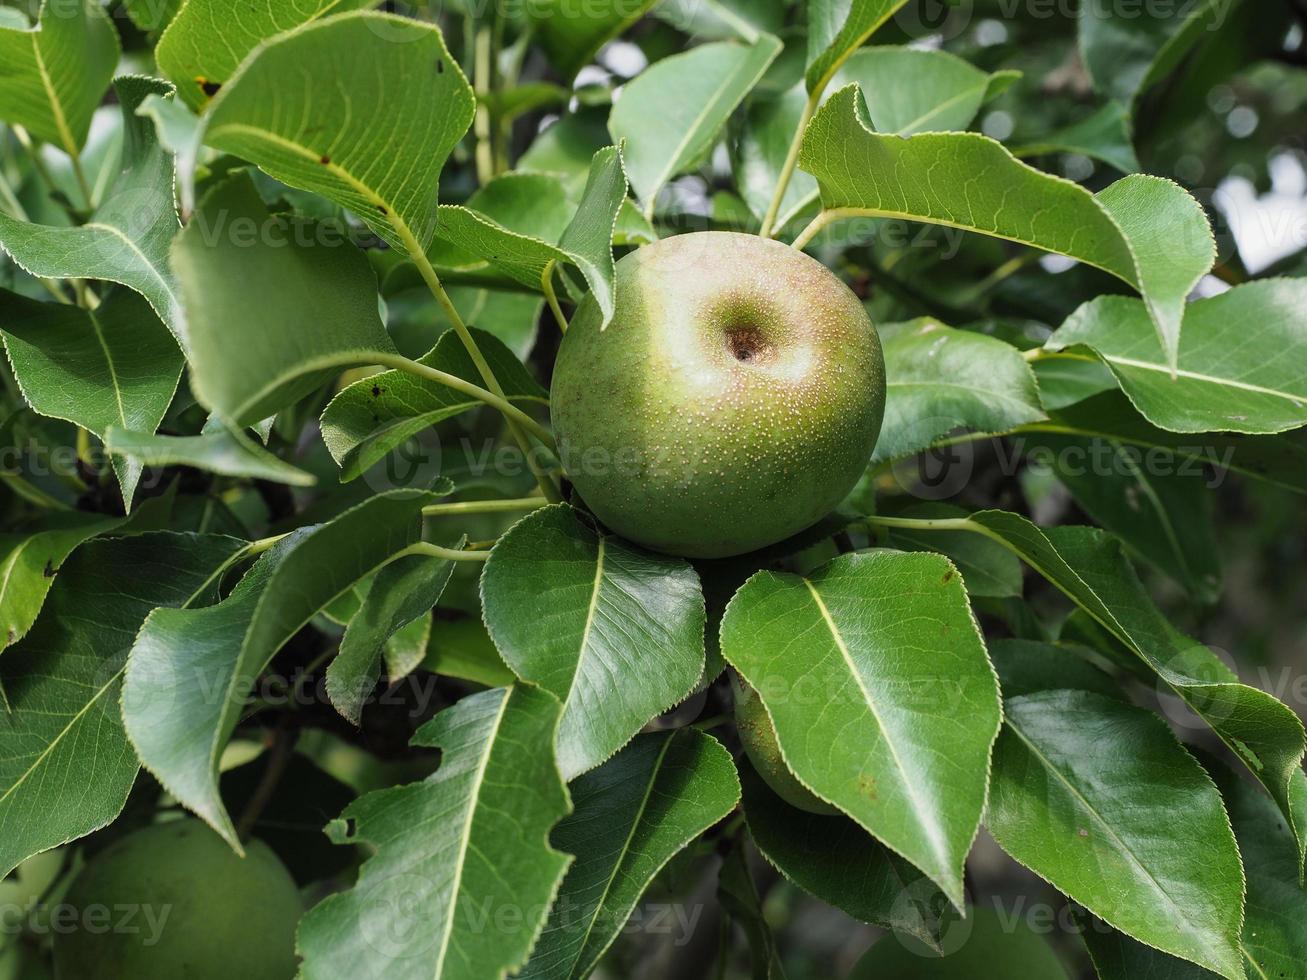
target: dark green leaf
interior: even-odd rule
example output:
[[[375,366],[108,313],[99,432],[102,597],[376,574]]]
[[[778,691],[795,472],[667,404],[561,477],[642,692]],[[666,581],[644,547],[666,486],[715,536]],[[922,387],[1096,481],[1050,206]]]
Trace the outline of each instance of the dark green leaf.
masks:
[[[327,897],[301,920],[298,942],[304,980],[335,980],[345,977],[397,980],[485,980],[502,977],[524,963],[570,859],[549,846],[549,831],[570,809],[551,751],[561,709],[555,699],[535,687],[520,685],[467,697],[420,728],[414,744],[443,751],[439,770],[422,782],[373,792],[350,805],[331,829],[338,842],[365,842],[376,848],[352,890]]]
[[[218,759],[242,713],[250,688],[275,653],[324,606],[421,538],[421,507],[433,499],[431,494],[402,490],[374,496],[329,523],[296,531],[265,553],[224,601],[201,609],[160,609],[148,618],[137,637],[127,667],[122,703],[127,731],[143,763],[179,802],[196,812],[239,850],[237,835],[221,799],[218,784]]]
[[[1240,856],[1218,793],[1200,765],[1186,752],[1160,718],[1143,710],[1084,691],[1056,691],[1008,699],[1005,703],[1005,727],[995,749],[993,785],[986,823],[996,840],[1011,855],[1105,921],[1148,944],[1211,969],[1230,980],[1244,980],[1239,940],[1243,891]]]
[[[103,438],[112,426],[153,433],[163,419],[180,379],[184,358],[171,334],[142,297],[119,289],[93,311],[55,303],[44,303],[0,291],[4,306],[0,326],[14,375],[30,407],[41,414],[72,422]],[[132,459],[114,458],[125,505],[130,508],[143,467]]]
[[[926,877],[845,816],[821,816],[789,805],[769,789],[751,765],[741,767],[744,808],[751,836],[763,856],[785,877],[809,893],[860,920],[912,936],[928,946],[938,946],[938,913],[947,906],[947,899]]]
[[[182,287],[193,390],[198,400],[231,426],[249,426],[292,404],[345,366],[368,363],[374,358],[395,351],[378,315],[375,277],[365,256],[345,238],[340,228],[303,219],[270,215],[247,174],[241,173],[213,188],[173,247],[173,265]]]
[[[955,567],[938,555],[877,552],[841,556],[807,577],[763,571],[751,578],[729,604],[721,628],[722,654],[758,692],[773,723],[785,763],[808,790],[844,811],[889,847],[926,873],[959,906],[962,901],[962,866],[975,835],[986,796],[988,757],[999,722],[998,686]]]
[[[382,569],[377,575],[360,608],[350,620],[337,654],[328,667],[326,679],[327,695],[343,716],[355,724],[359,724],[364,703],[377,682],[387,640],[405,626],[424,617],[438,601],[453,572],[454,561],[421,555],[412,555],[398,560]]]
[[[685,561],[640,551],[617,537],[593,531],[570,507],[561,505],[538,510],[518,523],[495,545],[481,582],[485,622],[502,656],[518,677],[548,690],[564,703],[558,748],[559,765],[567,779],[583,773],[610,757],[655,716],[673,706],[693,690],[703,672],[705,607],[696,572]]]
[[[166,533],[149,534],[87,543],[66,562],[31,633],[0,660],[0,679],[8,699],[8,710],[0,713],[0,728],[6,748],[0,759],[0,877],[29,856],[86,834],[112,821],[123,807],[139,766],[118,711],[125,655],[147,614],[158,606],[180,606],[212,588],[213,573],[245,544],[232,538]]]
[[[518,977],[557,980],[588,977],[622,929],[641,896],[664,865],[691,841],[729,813],[739,800],[739,785],[729,753],[714,739],[691,728],[676,732],[641,735],[602,767],[578,778],[569,788],[575,810],[555,830],[550,843],[576,857],[555,899],[549,919],[526,966]]]

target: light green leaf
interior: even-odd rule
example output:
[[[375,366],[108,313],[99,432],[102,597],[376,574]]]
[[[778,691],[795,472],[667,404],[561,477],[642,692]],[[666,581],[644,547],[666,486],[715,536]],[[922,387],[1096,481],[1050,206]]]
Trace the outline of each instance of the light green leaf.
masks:
[[[120,50],[117,34],[107,14],[96,0],[75,0],[71,3],[51,3],[42,2],[37,27],[28,29],[0,25],[0,120],[27,128],[35,137],[58,146],[75,157],[85,143],[94,109],[99,105],[118,62]]]
[[[571,211],[561,179],[541,174],[505,174],[472,197],[467,206],[441,205],[438,240],[489,264],[517,282],[538,289],[552,266],[573,265],[579,270],[603,312],[605,326],[614,313],[614,262],[611,248],[619,210],[626,200],[627,184],[618,147],[608,147],[596,152],[579,206],[565,227],[553,231],[553,214],[534,215],[542,209]],[[493,207],[491,212],[481,211],[479,197]]]
[[[1056,691],[1009,699],[1005,703],[1005,725],[995,750],[993,785],[986,825],[1006,852],[1108,923],[1153,946],[1213,970],[1230,980],[1243,980],[1239,937],[1242,920],[1243,880],[1239,851],[1215,785],[1158,716],[1122,702],[1082,691]]]
[[[423,555],[412,555],[393,562],[378,573],[360,608],[350,619],[336,656],[327,667],[326,691],[332,703],[345,718],[356,725],[360,723],[363,705],[377,683],[387,641],[407,625],[425,618],[438,601],[453,572],[454,561]],[[463,541],[453,546],[461,549]]]
[[[890,934],[878,939],[853,969],[848,980],[977,980],[982,977],[992,980],[1068,980],[1069,974],[1047,939],[1041,935],[1021,916],[1013,920],[1000,908],[982,904],[968,910],[966,921],[950,923],[946,936],[949,951],[941,956]]]
[[[759,694],[772,721],[785,763],[807,789],[843,810],[887,846],[927,874],[957,906],[962,904],[962,867],[978,827],[985,800],[989,753],[1000,721],[998,685],[955,567],[938,555],[876,552],[841,556],[807,577],[763,571],[752,577],[730,602],[721,626],[722,654]]]
[[[839,67],[881,26],[905,4],[907,0],[810,0],[808,7],[808,50],[805,80],[809,92],[823,91]]]
[[[762,76],[782,48],[780,40],[764,34],[751,46],[728,41],[706,44],[659,61],[632,80],[624,88],[610,115],[609,130],[616,142],[624,141],[626,171],[647,215],[652,215],[658,193],[671,178],[701,163],[711,151],[724,124]]]
[[[913,937],[935,949],[940,941],[937,910],[944,907],[945,897],[917,869],[878,842],[848,817],[819,815],[791,806],[772,792],[750,765],[741,768],[744,808],[751,837],[765,859],[787,879],[819,899],[838,908],[857,919]]]
[[[524,6],[537,41],[543,48],[552,66],[567,80],[571,80],[581,68],[588,63],[605,43],[623,33],[657,4],[659,0],[594,0],[579,6],[564,0],[533,0]]]
[[[907,139],[874,133],[858,90],[851,85],[832,96],[806,130],[799,165],[818,179],[824,211],[818,227],[838,218],[858,215],[902,218],[960,228],[1067,255],[1117,276],[1140,291],[1162,344],[1174,361],[1186,297],[1213,263],[1216,248],[1204,211],[1181,187],[1162,178],[1128,175],[1094,196],[1076,184],[1033,169],[1016,160],[1002,145],[982,135],[969,133],[921,134]]]
[[[1164,463],[1155,456],[1147,456],[1136,447],[1101,439],[1035,433],[1024,437],[1024,449],[1031,457],[1050,467],[1089,518],[1118,536],[1129,549],[1164,572],[1202,602],[1213,602],[1220,596],[1222,575],[1220,552],[1214,532],[1210,483],[1203,472],[1187,472],[1170,460]]]
[[[193,389],[197,399],[231,426],[249,426],[292,404],[346,366],[368,363],[395,350],[378,316],[375,276],[365,256],[347,238],[340,227],[284,215],[270,215],[247,173],[242,172],[211,189],[173,247],[172,264],[182,288]]]
[[[1032,370],[1017,349],[1000,340],[982,334],[950,328],[933,319],[926,318],[879,327],[886,363],[886,411],[872,460],[883,461],[915,454],[933,443],[938,438],[960,428],[998,433],[1045,418]]]
[[[700,834],[728,815],[740,798],[740,787],[730,755],[714,738],[691,728],[672,732],[643,734],[600,768],[582,776],[569,786],[575,812],[561,822],[551,837],[552,845],[575,856],[527,966],[516,976],[533,980],[578,980],[591,975],[606,950],[619,935],[647,887],[667,862]]]
[[[154,32],[166,27],[182,6],[185,0],[124,0],[123,6],[132,22],[143,31]]]
[[[1119,386],[1114,376],[1106,365],[1091,356],[1068,355],[1063,357],[1040,357],[1032,365],[1038,386],[1041,403],[1047,411],[1053,411],[1071,406],[1100,394],[1117,390]]]
[[[1158,340],[1147,328],[1147,313],[1142,304],[1127,297],[1101,297],[1082,306],[1049,339],[1047,346],[1054,351],[1083,344],[1095,352],[1115,374],[1127,396],[1147,419],[1162,428],[1178,432],[1235,431],[1249,433],[1276,433],[1307,425],[1307,378],[1297,365],[1307,353],[1307,331],[1301,314],[1307,303],[1307,279],[1273,279],[1244,284],[1225,293],[1191,303],[1186,311],[1177,374],[1173,379]],[[1231,324],[1239,324],[1237,341],[1231,338]]]
[[[83,542],[118,526],[121,519],[73,511],[51,514],[34,527],[0,536],[0,632],[0,651],[12,645],[24,636],[33,625],[66,558]]]
[[[1187,52],[1203,39],[1216,37],[1237,0],[1204,0],[1148,11],[1147,16],[1140,16],[1107,0],[1086,0],[1080,5],[1078,29],[1080,54],[1096,88],[1130,106],[1145,91],[1172,71]]]
[[[982,105],[1004,91],[1019,75],[1015,72],[986,73],[948,52],[895,46],[876,46],[857,50],[836,75],[836,85],[858,84],[864,94],[876,131],[909,135],[920,131],[966,130]],[[765,214],[793,140],[802,123],[808,96],[802,83],[777,98],[751,103],[739,148],[738,178],[742,193],[755,214]],[[802,171],[794,171],[778,214],[777,228],[782,228],[818,202],[818,181]]]
[[[876,46],[862,49],[854,53],[836,75],[835,82],[840,88],[856,83],[863,92],[873,126],[877,132],[909,136],[917,133],[965,130],[985,103],[998,96],[1020,77],[1020,72],[1007,71],[988,73],[945,51],[893,46]]]
[[[181,99],[194,110],[200,110],[234,74],[244,58],[261,42],[283,32],[326,16],[371,5],[370,0],[278,0],[263,4],[234,5],[223,0],[187,0],[160,38],[154,54],[159,68],[176,86]]]
[[[368,842],[376,851],[363,865],[356,886],[319,902],[299,924],[298,942],[303,980],[335,980],[342,977],[396,980],[497,980],[524,963],[570,859],[550,846],[549,831],[570,808],[551,753],[561,708],[549,694],[527,684],[468,696],[420,728],[413,744],[442,750],[440,768],[423,782],[376,791],[351,804],[328,830],[339,843]]]
[[[123,807],[139,767],[117,709],[125,655],[146,615],[157,606],[181,606],[212,586],[212,573],[245,543],[231,538],[169,533],[152,533],[86,543],[66,562],[32,631],[0,660],[0,679],[8,699],[8,710],[0,712],[0,733],[6,748],[0,760],[0,877],[31,855],[79,837],[110,823]]]
[[[29,405],[35,412],[75,423],[102,438],[110,427],[123,427],[153,434],[162,420],[177,387],[184,361],[174,339],[143,297],[119,289],[94,310],[32,300],[2,291],[4,309],[0,324],[13,373]],[[130,508],[142,469],[138,461],[114,459],[125,505]]]
[[[180,338],[180,306],[176,286],[167,262],[169,244],[179,228],[174,196],[174,159],[159,143],[152,123],[136,113],[151,98],[166,106],[173,90],[165,82],[126,75],[113,83],[123,114],[123,144],[120,173],[89,221],[81,226],[46,226],[24,222],[0,213],[0,244],[24,270],[41,277],[102,279],[123,284],[144,296],[164,323]]]
[[[1082,527],[1040,528],[1018,515],[993,510],[977,512],[963,521],[944,522],[944,529],[969,529],[1006,544],[1157,674],[1160,691],[1172,690],[1189,710],[1213,729],[1269,791],[1307,851],[1307,781],[1301,767],[1306,745],[1302,721],[1287,707],[1267,693],[1244,684],[1212,651],[1181,634],[1152,602],[1115,538],[1097,529]]]
[[[353,480],[406,441],[436,423],[482,406],[481,402],[451,388],[394,369],[367,377],[340,390],[321,415],[321,431],[328,450],[341,468],[341,481]],[[548,396],[517,358],[491,335],[475,330],[471,331],[509,400],[520,406],[547,404]],[[419,362],[471,382],[480,377],[462,342],[449,330]]]
[[[222,475],[269,481],[294,486],[312,486],[316,481],[313,475],[286,462],[265,449],[239,431],[220,426],[195,436],[177,436],[157,435],[110,426],[104,434],[105,452],[131,459],[140,466],[184,466]]]
[[[324,606],[421,538],[421,508],[434,495],[412,491],[394,491],[369,498],[329,523],[296,531],[262,557],[224,601],[202,609],[159,609],[147,619],[133,645],[123,689],[122,708],[126,728],[142,762],[179,802],[200,815],[239,851],[239,840],[218,792],[218,765],[223,748],[238,722],[251,686],[275,653]]]
[[[565,704],[559,732],[558,757],[561,772],[569,779],[598,765],[616,752],[651,719],[679,702],[693,690],[703,672],[705,608],[697,574],[687,562],[638,550],[621,539],[592,530],[571,507],[561,505],[539,509],[515,525],[496,545],[482,575],[481,589],[485,622],[504,660],[522,680],[540,685]]]
[[[692,36],[713,40],[737,38],[751,43],[762,32],[778,34],[784,26],[787,12],[785,5],[776,3],[772,0],[663,0],[651,11],[654,15],[671,24],[679,30]]]
[[[354,12],[309,23],[259,45],[208,106],[204,139],[209,145],[247,159],[286,184],[318,193],[354,212],[388,243],[413,255],[424,252],[436,230],[439,174],[448,156],[470,126],[475,110],[474,93],[436,26],[384,13]]]
[[[1013,151],[1017,157],[1027,157],[1058,153],[1076,153],[1103,161],[1124,173],[1135,173],[1141,169],[1131,141],[1129,112],[1119,102],[1111,101],[1083,119],[1046,136],[1022,145]]]

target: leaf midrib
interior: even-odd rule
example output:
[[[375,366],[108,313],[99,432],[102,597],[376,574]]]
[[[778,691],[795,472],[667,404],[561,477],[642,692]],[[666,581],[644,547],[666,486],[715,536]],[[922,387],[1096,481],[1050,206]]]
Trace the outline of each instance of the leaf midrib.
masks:
[[[586,974],[576,972],[576,968],[584,956],[590,936],[606,901],[607,897],[629,851],[636,832],[639,828],[658,778],[664,759],[676,734],[666,738],[652,769],[651,775],[634,818],[616,860],[613,864],[613,870],[605,882],[603,891],[594,905],[594,910],[579,943],[579,950],[569,977],[583,976]]]
[[[1041,766],[1055,777],[1103,830],[1129,860],[1144,876],[1164,902],[1175,914],[1171,921],[1180,923],[1182,930],[1198,943],[1199,948],[1208,949],[1203,935],[1194,932],[1182,906],[1177,903],[1133,850],[1116,832],[1107,820],[1082,793],[1021,729],[1010,712],[1006,712],[1006,721],[1009,728],[1027,748]],[[1214,962],[1224,962],[1224,956],[1215,956]]]
[[[895,746],[889,729],[884,722],[847,646],[823,599],[811,581],[804,576],[803,581],[818,609],[839,651],[856,683],[873,718],[883,735],[885,745],[901,777],[900,782],[918,815],[922,818],[920,823],[942,868],[948,869],[948,853],[947,842],[942,839],[942,829],[935,820],[925,818],[932,812],[919,798]]]
[[[1303,408],[1307,397],[1307,392],[1296,394],[1230,378],[1225,378],[1182,368],[1177,368],[1175,375],[1182,378],[1279,398],[1294,403],[1296,407]],[[1099,353],[1110,364],[1116,364],[1164,374],[1171,376],[1171,369],[1164,365],[1123,356]]]

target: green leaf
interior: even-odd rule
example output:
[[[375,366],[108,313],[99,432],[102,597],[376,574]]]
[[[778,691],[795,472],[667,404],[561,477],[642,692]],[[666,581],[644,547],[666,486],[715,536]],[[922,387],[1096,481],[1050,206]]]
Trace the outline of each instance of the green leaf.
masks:
[[[1201,440],[1155,427],[1140,416],[1120,392],[1114,391],[1050,413],[1050,422],[1035,428],[1042,431],[1100,437],[1149,450],[1162,450],[1174,457],[1191,472],[1201,472],[1194,466],[1211,465],[1219,472],[1228,470],[1300,493],[1307,493],[1307,445],[1301,431],[1271,436],[1204,434]]]
[[[706,44],[659,61],[625,85],[609,119],[609,131],[618,144],[625,140],[625,164],[630,181],[647,215],[652,215],[658,193],[670,179],[702,162],[710,153],[724,124],[756,84],[782,48],[780,40],[764,34],[751,46],[728,41]]]
[[[885,461],[914,454],[931,445],[936,439],[960,428],[996,433],[1045,418],[1032,370],[1017,349],[998,339],[978,333],[950,328],[930,318],[879,327],[886,362],[886,411],[872,461]]]
[[[0,679],[8,698],[8,711],[0,711],[0,734],[6,747],[0,761],[0,878],[29,856],[84,835],[111,822],[123,808],[139,765],[121,723],[118,706],[124,657],[147,613],[158,606],[178,606],[202,594],[212,583],[212,573],[245,543],[231,538],[160,532],[86,543],[64,564],[32,632],[0,660]]]
[[[807,577],[763,571],[750,578],[731,601],[721,624],[721,652],[759,694],[774,725],[784,762],[808,790],[844,811],[886,845],[926,873],[959,906],[962,901],[962,866],[976,833],[985,801],[989,753],[999,724],[998,685],[955,567],[937,555],[876,552],[841,556]]]
[[[248,160],[285,184],[315,192],[356,213],[379,237],[414,256],[424,252],[436,231],[439,175],[447,158],[469,127],[475,112],[474,93],[435,25],[377,12],[352,12],[309,23],[260,44],[211,102],[206,113],[205,143]]]
[[[762,898],[753,877],[742,839],[737,838],[730,842],[719,869],[717,899],[728,920],[740,927],[746,938],[753,980],[787,980],[777,942],[763,909]],[[729,935],[723,943],[729,943]],[[721,955],[730,955],[727,950]]]
[[[580,204],[570,222],[559,232],[548,231],[548,215],[537,229],[529,214],[532,209],[567,206],[564,187],[559,179],[548,175],[520,173],[502,175],[472,198],[467,206],[441,205],[438,239],[482,260],[518,282],[539,290],[549,266],[571,264],[580,271],[602,311],[604,326],[611,320],[614,310],[614,266],[612,242],[619,210],[626,200],[627,184],[618,147],[607,147],[595,153]],[[505,214],[503,222],[478,209],[478,195],[482,196],[495,187],[495,212]],[[525,216],[525,229],[517,224]]]
[[[71,3],[54,3],[42,2],[37,27],[29,29],[0,25],[0,120],[27,128],[35,137],[56,145],[76,157],[86,141],[92,115],[102,99],[118,61],[120,50],[117,34],[108,16],[96,0],[75,0]]]
[[[985,103],[997,97],[1020,77],[1020,72],[1008,71],[988,73],[945,51],[895,46],[879,46],[860,49],[852,55],[836,75],[835,82],[840,88],[856,82],[864,94],[871,122],[877,132],[909,136],[917,133],[966,130]]]
[[[481,589],[486,626],[505,661],[520,679],[543,687],[564,703],[558,746],[559,767],[568,780],[594,767],[614,754],[650,720],[688,696],[703,672],[705,608],[697,574],[686,561],[641,551],[621,539],[592,529],[569,506],[559,505],[536,510],[499,539],[483,572]]]
[[[326,691],[332,703],[343,716],[357,726],[360,722],[364,703],[376,685],[387,641],[405,626],[421,619],[436,605],[453,572],[454,561],[423,555],[413,555],[398,560],[379,571],[360,608],[350,620],[336,656],[328,666],[326,677]]]
[[[1024,437],[1026,452],[1050,467],[1084,512],[1099,525],[1117,535],[1129,549],[1173,578],[1200,601],[1212,603],[1220,596],[1222,573],[1220,553],[1214,530],[1210,483],[1202,472],[1183,472],[1174,460],[1145,455],[1135,447],[1108,440],[1035,433]]]
[[[102,279],[122,284],[145,296],[159,317],[180,338],[181,312],[176,286],[167,262],[169,245],[179,227],[174,195],[174,162],[172,154],[159,144],[153,124],[136,112],[150,98],[167,104],[173,90],[165,82],[126,75],[113,83],[123,114],[123,144],[120,173],[90,220],[83,225],[57,227],[27,223],[0,213],[0,244],[24,270],[41,277]]]
[[[167,26],[183,4],[185,0],[124,0],[123,6],[132,22],[143,31],[156,32]]]
[[[655,6],[652,13],[684,33],[709,40],[718,40],[736,37],[751,42],[759,32],[778,34],[784,26],[787,12],[785,6],[769,0],[663,0]]]
[[[950,951],[942,955],[902,941],[894,935],[880,937],[849,974],[849,980],[976,980],[981,977],[991,980],[1068,980],[1069,974],[1047,939],[1019,917],[1014,924],[997,908],[980,905],[970,909],[967,920],[951,923],[946,939]]]
[[[1231,11],[1232,0],[1204,0],[1155,10],[1142,17],[1106,0],[1085,0],[1080,9],[1078,29],[1079,50],[1095,87],[1101,92],[1129,105],[1154,84],[1170,73],[1189,50],[1206,36],[1214,37]]]
[[[269,481],[294,486],[312,486],[316,481],[313,475],[286,462],[260,446],[239,431],[220,425],[195,436],[177,436],[155,435],[111,426],[106,430],[104,438],[105,450],[114,455],[129,458],[140,466],[184,466],[221,475]]]
[[[1171,956],[1135,940],[1094,919],[1090,919],[1082,934],[1099,980],[1216,980],[1218,975],[1195,964]]]
[[[174,339],[146,301],[136,294],[118,289],[94,310],[53,303],[44,303],[1,291],[5,310],[0,316],[0,327],[14,375],[28,404],[39,414],[71,421],[103,439],[111,426],[153,433],[164,417],[180,379],[184,358]],[[142,469],[138,461],[114,459],[125,505],[130,508]]]
[[[1210,969],[1231,980],[1244,980],[1239,938],[1242,919],[1243,877],[1238,847],[1214,784],[1159,717],[1123,702],[1082,691],[1056,691],[1009,699],[1005,703],[1005,726],[995,749],[993,785],[986,823],[993,836],[1010,855],[1108,923],[1153,946]]]
[[[378,316],[375,276],[364,254],[350,243],[340,227],[291,216],[269,214],[248,174],[243,172],[211,189],[173,247],[172,260],[184,297],[192,387],[197,399],[231,426],[242,427],[256,423],[297,401],[346,366],[366,363],[395,350]]]
[[[1040,400],[1046,411],[1054,411],[1066,408],[1106,392],[1116,391],[1119,387],[1115,377],[1106,365],[1091,356],[1067,356],[1059,357],[1039,357],[1032,364],[1039,390]]]
[[[160,71],[174,83],[182,100],[193,109],[200,110],[233,75],[246,56],[264,40],[324,16],[371,5],[368,0],[281,0],[265,4],[233,5],[222,0],[188,0],[160,38],[154,54]]]
[[[341,469],[341,481],[353,480],[406,441],[439,422],[479,407],[484,404],[452,388],[395,369],[367,377],[340,390],[321,415],[322,440]],[[548,395],[516,357],[491,335],[475,330],[471,331],[509,400],[521,407],[548,404]],[[430,352],[418,362],[475,383],[480,376],[464,345],[452,331],[445,332]]]
[[[595,0],[579,6],[564,0],[533,0],[524,6],[537,41],[543,48],[551,65],[569,82],[593,57],[605,43],[623,33],[655,6],[658,0]]]
[[[222,750],[240,718],[252,684],[277,651],[324,606],[421,538],[421,508],[434,497],[416,491],[394,491],[369,498],[329,523],[296,531],[259,559],[228,597],[213,606],[196,609],[159,609],[147,619],[133,645],[123,689],[122,708],[126,728],[142,762],[178,801],[201,816],[239,851],[239,840],[218,792],[218,764]]]
[[[1081,120],[1023,145],[1013,151],[1018,158],[1060,153],[1079,154],[1103,161],[1123,173],[1135,173],[1141,169],[1131,141],[1129,113],[1120,102],[1111,101]]]
[[[1048,691],[1067,690],[1087,691],[1107,697],[1123,699],[1122,691],[1112,677],[1092,664],[1072,648],[1039,641],[1009,638],[990,641],[989,652],[1000,679],[1000,685],[1005,699]]]
[[[982,105],[1003,92],[1019,75],[1015,72],[986,73],[948,52],[896,46],[876,46],[857,50],[836,75],[836,85],[858,84],[864,94],[874,126],[879,132],[909,135],[920,131],[966,130]],[[752,102],[739,146],[737,173],[740,189],[752,210],[760,217],[765,214],[796,133],[803,124],[808,95],[801,83],[776,98]],[[804,172],[794,171],[778,214],[777,227],[783,228],[819,200],[817,180]]]
[[[1252,978],[1290,977],[1307,963],[1307,893],[1302,884],[1299,851],[1292,832],[1272,802],[1247,781],[1239,778],[1225,766],[1217,764],[1216,777],[1224,795],[1242,856],[1248,884],[1243,939],[1243,945]]]
[[[761,853],[785,878],[822,901],[839,908],[856,919],[914,937],[927,946],[937,949],[940,939],[937,912],[947,901],[934,885],[915,868],[870,836],[864,829],[844,816],[823,816],[793,807],[771,791],[752,767],[744,765],[740,771],[744,807],[750,834]]]
[[[819,92],[825,89],[835,72],[869,37],[905,4],[907,0],[810,0],[808,7],[808,49],[805,81],[809,92]]]
[[[3,551],[0,566],[0,651],[12,645],[24,636],[33,625],[66,558],[84,541],[110,530],[123,523],[117,518],[70,511],[52,514],[32,528],[0,536],[0,547]]]
[[[551,754],[561,708],[552,696],[527,684],[468,696],[420,728],[413,744],[442,750],[440,769],[422,782],[373,792],[351,804],[329,830],[339,842],[366,842],[375,848],[351,890],[329,896],[310,911],[299,924],[298,943],[304,980],[347,977],[399,980],[487,980],[523,965],[570,859],[549,846],[549,830],[569,811],[568,799]]]
[[[454,620],[441,620],[433,625],[425,657],[420,666],[430,672],[470,681],[489,687],[511,685],[516,677],[503,661],[483,623],[477,618],[468,617]]]
[[[1101,297],[1081,307],[1046,342],[1051,351],[1078,346],[1089,347],[1107,364],[1132,402],[1149,421],[1162,428],[1178,432],[1232,431],[1257,434],[1276,433],[1307,425],[1307,377],[1295,366],[1307,352],[1307,333],[1301,314],[1307,299],[1307,279],[1275,279],[1249,283],[1187,306],[1177,374],[1173,379],[1158,340],[1146,327],[1147,313],[1142,304],[1127,297]],[[1231,339],[1230,324],[1239,324],[1238,341]]]
[[[641,896],[667,862],[703,832],[729,814],[740,798],[739,782],[729,753],[712,737],[692,729],[641,735],[600,768],[578,778],[569,788],[575,811],[558,825],[550,840],[557,849],[576,855],[527,966],[516,976],[536,980],[572,980],[590,976],[604,953],[621,932]]]
[[[1210,726],[1270,792],[1307,852],[1307,778],[1300,767],[1306,749],[1303,724],[1293,711],[1267,693],[1244,684],[1212,651],[1181,634],[1152,602],[1114,537],[1096,529],[1081,527],[1041,529],[1019,515],[990,510],[979,512],[958,523],[958,529],[969,528],[1006,544],[1134,654],[1205,723]]]
[[[799,164],[818,179],[824,211],[821,222],[854,215],[892,217],[956,227],[1067,255],[1117,276],[1141,292],[1160,340],[1174,361],[1187,294],[1213,265],[1215,243],[1203,209],[1178,185],[1158,177],[1129,175],[1095,195],[1075,184],[1025,166],[993,139],[974,133],[922,134],[905,139],[874,132],[857,88],[849,85],[831,97],[806,130]]]
[[[1022,595],[1023,571],[1019,559],[1009,551],[996,543],[965,532],[920,532],[907,528],[888,528],[887,546],[904,551],[930,551],[945,554],[962,574],[968,596],[1000,598]],[[948,504],[930,502],[916,504],[893,513],[898,516],[922,519],[965,516],[966,511]]]

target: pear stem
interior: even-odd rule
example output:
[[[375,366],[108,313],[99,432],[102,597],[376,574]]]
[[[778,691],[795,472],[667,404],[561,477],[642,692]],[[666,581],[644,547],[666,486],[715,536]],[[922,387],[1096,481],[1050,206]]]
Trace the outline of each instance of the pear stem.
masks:
[[[775,227],[783,200],[794,173],[808,124],[814,114],[823,94],[824,85],[810,93],[800,119],[783,165],[766,214],[763,219],[759,234],[766,239],[774,236]]]
[[[565,334],[569,326],[569,322],[560,305],[553,283],[553,274],[557,263],[556,260],[550,260],[543,271],[541,278],[541,284],[549,306],[561,332]]]

